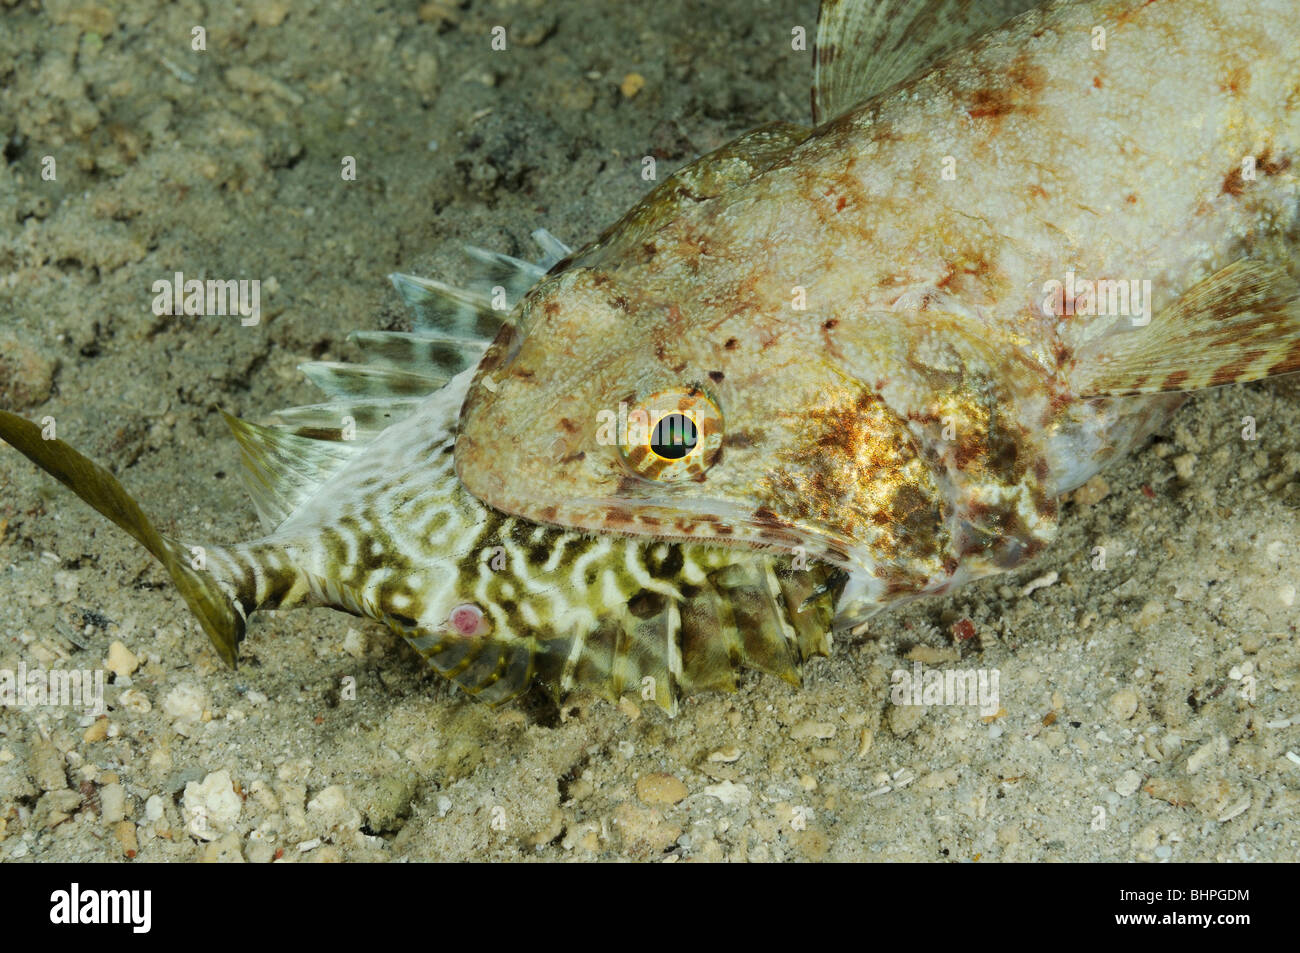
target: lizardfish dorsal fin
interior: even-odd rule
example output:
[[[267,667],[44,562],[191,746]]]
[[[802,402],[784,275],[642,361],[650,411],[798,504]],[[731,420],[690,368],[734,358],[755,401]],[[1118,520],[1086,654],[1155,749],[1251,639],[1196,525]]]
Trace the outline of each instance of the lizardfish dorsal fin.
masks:
[[[1072,389],[1081,397],[1119,396],[1193,390],[1259,380],[1300,370],[1300,283],[1280,264],[1242,258],[1200,281],[1173,303],[1140,325],[1128,320],[1078,354],[1067,375]]]
[[[390,274],[389,278],[411,313],[416,334],[427,332],[464,339],[490,341],[510,318],[515,305],[546,273],[551,267],[570,253],[570,248],[543,228],[532,232],[532,238],[542,251],[542,257],[533,263],[473,246],[463,248],[471,264],[460,286],[453,286],[433,279],[399,273]]]
[[[819,13],[815,47],[812,98],[813,121],[816,126],[843,113],[851,107],[912,77],[945,55],[1021,13],[1040,5],[1043,0],[822,0]]]

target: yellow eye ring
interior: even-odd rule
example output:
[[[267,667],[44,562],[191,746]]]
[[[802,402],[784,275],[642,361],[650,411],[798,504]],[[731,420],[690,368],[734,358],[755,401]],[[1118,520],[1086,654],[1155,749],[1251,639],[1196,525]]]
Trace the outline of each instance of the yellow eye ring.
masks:
[[[715,402],[700,387],[677,387],[661,391],[637,402],[627,413],[627,423],[621,448],[624,459],[631,470],[640,476],[657,481],[702,480],[706,471],[720,457],[723,434],[723,418]]]

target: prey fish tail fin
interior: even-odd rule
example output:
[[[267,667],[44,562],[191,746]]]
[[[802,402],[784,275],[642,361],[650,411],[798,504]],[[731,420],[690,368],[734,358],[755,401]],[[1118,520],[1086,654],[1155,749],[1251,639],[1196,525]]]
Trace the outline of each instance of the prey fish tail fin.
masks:
[[[66,486],[85,502],[130,535],[165,567],[170,577],[221,657],[230,665],[236,665],[237,648],[245,634],[247,616],[254,608],[287,605],[306,594],[296,573],[276,571],[279,562],[254,546],[233,548],[192,546],[163,534],[112,474],[59,439],[46,439],[37,423],[0,409],[0,437]]]
[[[1067,375],[1072,388],[1081,397],[1109,397],[1193,390],[1249,382],[1300,371],[1300,285],[1284,265],[1243,258],[1200,281],[1169,307],[1152,317],[1148,323],[1109,333],[1081,351]]]

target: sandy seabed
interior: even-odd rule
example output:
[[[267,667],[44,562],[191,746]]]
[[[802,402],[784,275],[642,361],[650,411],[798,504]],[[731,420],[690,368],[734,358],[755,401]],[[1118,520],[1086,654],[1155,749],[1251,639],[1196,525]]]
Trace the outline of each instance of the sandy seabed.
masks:
[[[690,697],[675,720],[630,695],[617,705],[588,697],[490,710],[448,689],[400,640],[380,627],[325,610],[263,614],[252,623],[239,671],[225,669],[152,559],[11,450],[0,452],[0,668],[113,669],[105,719],[64,707],[0,707],[0,860],[750,859],[755,860],[1291,860],[1300,837],[1300,653],[1296,638],[1300,492],[1300,383],[1293,379],[1198,394],[1153,441],[1064,506],[1062,537],[1034,566],[885,616],[808,667],[803,688],[749,674],[736,694]],[[645,191],[640,157],[657,155],[663,174],[766,119],[806,120],[809,54],[790,50],[791,27],[814,28],[816,3],[666,0],[650,4],[517,0],[397,4],[382,13],[331,1],[230,4],[0,0],[0,405],[56,421],[59,435],[114,470],[165,530],[230,542],[259,530],[238,478],[238,454],[216,408],[247,416],[318,399],[295,368],[304,359],[357,359],[345,335],[354,328],[401,328],[405,317],[384,275],[398,269],[455,280],[464,242],[532,258],[529,231],[542,225],[574,245],[592,239]],[[260,279],[262,319],[154,316],[154,281],[186,276]],[[916,666],[998,672],[999,709],[891,704],[891,675]],[[494,25],[509,26],[510,49],[490,50]],[[341,178],[344,155],[356,159],[356,181]],[[197,25],[206,29],[206,52],[190,49]],[[1242,440],[1243,417],[1256,419],[1257,439]]]

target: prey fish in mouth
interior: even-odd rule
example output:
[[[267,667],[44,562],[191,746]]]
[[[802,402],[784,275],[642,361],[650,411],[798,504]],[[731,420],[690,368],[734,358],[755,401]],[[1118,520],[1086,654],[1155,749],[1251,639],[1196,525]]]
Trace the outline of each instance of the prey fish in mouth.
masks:
[[[429,665],[471,695],[490,703],[505,702],[536,683],[558,696],[578,687],[612,699],[629,690],[674,712],[679,692],[734,688],[738,668],[752,668],[798,682],[804,658],[827,653],[833,604],[846,576],[827,564],[713,546],[567,531],[502,515],[469,496],[454,475],[452,455],[459,409],[475,363],[501,318],[486,293],[396,274],[393,283],[415,313],[414,332],[357,332],[368,363],[309,362],[302,369],[331,399],[326,403],[282,410],[275,428],[227,417],[244,455],[245,475],[267,535],[231,547],[165,537],[112,475],[25,418],[0,410],[0,436],[125,530],[162,563],[222,657],[233,665],[248,616],[256,610],[323,605],[385,623],[426,659]],[[517,296],[567,250],[545,231],[538,234],[550,257],[537,264],[470,248],[484,287]]]
[[[571,529],[809,553],[852,574],[837,609],[849,623],[896,600],[946,592],[965,581],[1017,567],[1052,541],[1057,528],[1057,499],[1149,436],[1190,391],[1300,371],[1300,1],[1272,0],[1245,5],[1227,0],[1088,0],[1048,3],[1000,24],[1029,3],[823,2],[811,127],[766,125],[677,172],[596,241],[551,269],[483,357],[463,409],[455,465],[466,488],[497,510]]]

